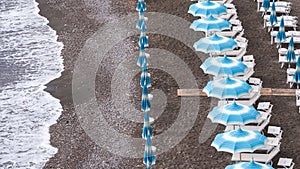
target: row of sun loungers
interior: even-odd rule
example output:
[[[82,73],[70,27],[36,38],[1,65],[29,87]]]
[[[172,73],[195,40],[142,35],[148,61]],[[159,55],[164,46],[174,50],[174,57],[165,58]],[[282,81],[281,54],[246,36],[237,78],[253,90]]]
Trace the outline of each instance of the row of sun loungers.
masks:
[[[268,126],[267,134],[274,136],[272,137],[267,137],[267,145],[261,149],[256,152],[252,153],[248,153],[234,154],[232,157],[232,161],[248,161],[252,159],[259,162],[270,163],[272,164],[272,159],[280,152],[280,148],[282,136],[283,132],[281,128],[277,126]],[[283,16],[276,16],[279,22],[283,17],[285,26],[289,31],[286,32],[287,39],[283,42],[280,43],[289,43],[292,35],[294,39],[294,43],[300,43],[300,31],[296,31],[298,22],[298,18],[295,16],[288,16],[292,9],[291,7],[292,3],[283,1],[275,2],[276,9],[276,13]],[[272,29],[278,29],[280,24],[278,23],[272,27],[269,21],[270,15],[269,15],[271,8],[266,12],[264,8],[260,6],[264,0],[257,0],[257,11],[261,12],[263,13],[264,27],[266,27],[270,33],[271,37],[271,44],[275,43],[279,44],[279,43],[275,38],[278,32]],[[264,127],[270,120],[273,105],[267,102],[259,103],[257,109],[261,112],[265,112],[264,116],[261,120],[262,122],[253,128],[261,129],[260,126]],[[280,158],[277,164],[278,169],[292,169],[295,165],[290,158]],[[282,65],[280,66],[282,67],[288,62],[286,58],[287,50],[286,48],[281,48],[278,50],[279,56],[279,61]],[[287,83],[293,84],[293,74],[295,71],[295,69],[287,69]],[[300,55],[300,50],[295,50],[296,56]],[[299,92],[299,106],[300,104],[300,90]],[[265,151],[265,153],[261,153],[260,151]],[[253,127],[247,127],[251,129]],[[292,29],[293,31],[289,30]]]

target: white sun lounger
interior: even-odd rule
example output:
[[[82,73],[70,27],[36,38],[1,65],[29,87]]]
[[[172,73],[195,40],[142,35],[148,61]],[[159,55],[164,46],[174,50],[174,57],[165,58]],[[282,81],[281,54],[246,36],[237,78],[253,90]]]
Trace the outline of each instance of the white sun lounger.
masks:
[[[231,30],[226,31],[216,32],[217,35],[228,37],[234,37],[241,34],[241,33],[245,33],[243,32],[244,30],[242,26],[233,26]]]
[[[284,48],[280,48],[278,49],[279,57],[279,63],[281,63],[281,68],[283,68],[284,64],[287,63],[288,63],[286,56],[288,49]],[[294,50],[296,57],[296,59],[291,61],[291,63],[296,63],[298,58],[300,54],[300,49],[295,49],[297,50]]]
[[[271,116],[273,115],[269,114],[266,114],[266,116],[261,116],[261,119],[258,120],[258,124],[256,125],[250,125],[240,126],[240,128],[247,130],[255,130],[261,132],[265,129],[265,128],[270,122]],[[226,126],[225,131],[234,130],[236,127],[229,125],[231,126]]]
[[[249,84],[254,85],[258,85],[256,86],[262,87],[263,81],[259,78],[251,77],[250,79],[249,77],[249,82],[248,80]]]
[[[275,137],[267,137],[266,145],[265,146],[258,149],[259,150],[267,151],[268,154],[272,149],[280,144],[281,144],[280,141],[280,139]]]
[[[234,100],[230,100],[226,101],[222,100],[218,101],[218,105],[224,105],[228,103],[233,103],[235,101],[237,103],[246,105],[250,106],[254,104],[260,97],[260,91],[256,92],[252,92],[248,95],[243,97],[247,97],[246,98],[242,98]]]
[[[287,82],[285,83],[289,83],[291,89],[292,87],[295,82],[294,77],[293,79],[294,72],[295,74],[296,69],[292,68],[288,68],[287,71]]]
[[[291,13],[291,8],[287,6],[285,7],[276,7],[276,13],[279,14],[284,14],[289,15],[290,11]],[[261,6],[259,12],[265,12],[265,9],[262,7]],[[271,12],[271,8],[270,7],[267,11],[269,14]]]
[[[223,1],[217,0],[213,0],[211,1],[222,3],[225,5],[226,4],[230,4],[234,1],[232,0],[221,0]],[[196,0],[191,0],[194,1],[198,1]],[[202,0],[200,1],[204,1],[206,0]]]
[[[246,47],[241,47],[237,50],[233,50],[220,53],[222,54],[220,55],[227,55],[227,56],[232,58],[239,59],[239,60],[246,54],[247,50],[247,45],[244,46]]]
[[[295,162],[294,164],[293,159],[289,158],[279,158],[279,160],[277,164],[279,166],[283,168],[276,168],[279,169],[293,169],[295,165]]]
[[[296,16],[287,16],[286,15],[282,16],[277,16],[277,21],[279,22],[280,21],[282,17],[284,18],[284,21],[293,21],[298,19],[298,17]],[[264,18],[264,27],[266,27],[266,23],[269,22],[270,16],[271,15],[265,15]]]
[[[219,16],[219,18],[221,18],[229,21],[232,20],[236,20],[238,17],[236,9],[227,9],[227,13]]]
[[[275,126],[268,126],[267,133],[270,134],[274,135],[276,138],[281,139],[282,139],[283,129],[282,131],[281,127]]]
[[[270,114],[272,112],[273,106],[270,102],[259,102],[257,108],[258,111],[261,112],[269,113]]]
[[[300,37],[293,37],[294,43],[295,44],[299,44],[300,42]],[[285,41],[281,42],[282,43],[289,43],[291,38],[292,37],[287,37]],[[274,39],[275,43],[279,43],[279,42],[276,38],[275,41]]]
[[[229,21],[232,25],[241,26],[242,24],[242,22],[241,21],[236,19],[233,19]]]
[[[242,58],[243,62],[255,62],[254,56],[252,55],[244,55]]]
[[[249,161],[253,160],[257,162],[270,163],[272,164],[272,160],[280,151],[280,143],[279,145],[273,148],[270,152],[266,154],[258,153],[240,153],[242,154],[237,153],[233,154],[232,159],[230,160],[235,161]]]
[[[284,21],[284,24],[285,28],[293,28],[294,30],[295,31],[296,31],[298,26],[298,22],[297,20],[293,20],[291,21]],[[268,28],[268,32],[270,32],[272,27],[272,24],[271,26],[270,22],[266,22],[266,27]],[[280,22],[278,22],[274,25],[273,26],[273,28],[279,28],[280,24]]]
[[[290,2],[281,1],[277,1],[276,3],[275,1],[275,7],[291,7],[292,3]],[[257,0],[257,11],[259,11],[261,3],[264,1],[262,0]],[[272,2],[270,2],[270,8],[272,6]]]
[[[296,93],[295,91],[296,97],[296,106],[299,107],[298,113],[299,112],[300,114],[300,89],[296,89]]]

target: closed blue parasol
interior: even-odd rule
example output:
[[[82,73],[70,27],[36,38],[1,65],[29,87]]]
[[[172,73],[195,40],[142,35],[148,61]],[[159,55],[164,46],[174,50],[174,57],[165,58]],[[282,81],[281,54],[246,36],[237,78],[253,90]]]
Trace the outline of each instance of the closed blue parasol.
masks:
[[[296,60],[296,57],[294,49],[294,42],[293,37],[291,37],[288,48],[287,55],[286,53],[286,58],[289,63],[289,67],[290,67],[290,63]]]
[[[279,46],[281,46],[281,44],[285,39],[286,41],[286,36],[284,24],[284,17],[282,17],[280,23],[279,31],[278,32],[276,36],[276,38],[278,41],[279,42]]]
[[[272,27],[273,30],[274,25],[278,22],[277,19],[276,11],[275,2],[273,1],[271,9],[270,19],[269,20]]]
[[[136,28],[141,29],[142,28],[142,24],[145,23],[146,17],[144,15],[144,10],[140,10],[139,12],[139,16],[138,21],[136,25]]]
[[[136,8],[137,11],[141,11],[141,10],[145,11],[146,9],[146,2],[145,4],[144,0],[138,0],[138,2]]]
[[[155,158],[153,149],[156,149],[152,146],[151,139],[152,138],[147,137],[146,140],[145,148],[144,152],[144,156],[143,163],[146,165],[147,169],[151,167],[150,166],[155,164]]]
[[[270,7],[270,0],[263,0],[263,4],[262,5],[265,10],[266,13],[267,11]]]
[[[142,88],[146,88],[144,87],[148,88],[151,87],[150,78],[150,73],[148,73],[147,65],[145,63],[142,68],[142,71],[140,81],[140,85]]]
[[[147,67],[148,65],[148,61],[147,61],[150,55],[146,53],[145,52],[145,48],[143,44],[140,46],[139,56],[138,59],[137,64],[139,67],[143,67],[144,63]]]
[[[293,76],[293,78],[295,82],[297,85],[300,84],[300,56],[298,56],[298,59],[296,65],[296,70]]]
[[[146,24],[144,21],[141,26],[141,32],[139,40],[139,45],[140,47],[143,43],[144,47],[149,47],[148,38],[148,36],[146,36]]]
[[[152,138],[153,135],[151,125],[150,127],[149,114],[148,112],[144,112],[144,124],[142,133],[142,137],[145,139],[150,138]]]
[[[209,0],[207,0],[203,2],[200,2],[193,4],[189,7],[188,13],[192,14],[193,16],[197,16],[206,17],[210,15],[218,16],[224,14],[226,14],[227,10],[226,6],[220,3],[211,1]]]
[[[146,87],[142,89],[142,94],[141,109],[142,111],[146,112],[150,111],[150,106],[151,108],[150,103],[150,101],[148,91],[148,90]]]

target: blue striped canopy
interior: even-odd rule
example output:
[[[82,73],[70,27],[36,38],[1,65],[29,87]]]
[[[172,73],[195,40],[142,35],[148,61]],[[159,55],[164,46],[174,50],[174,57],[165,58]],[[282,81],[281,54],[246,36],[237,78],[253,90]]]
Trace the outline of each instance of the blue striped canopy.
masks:
[[[208,113],[208,118],[214,123],[219,123],[225,125],[225,126],[230,125],[244,125],[249,123],[256,122],[259,117],[260,117],[260,113],[252,106],[248,106],[240,104],[234,102],[229,104],[214,107],[212,111]]]
[[[217,80],[209,81],[207,85],[204,87],[203,92],[205,92],[206,93],[208,97],[215,97],[221,99],[225,99],[232,98],[236,99],[244,95],[248,95],[251,91],[252,87],[249,84],[242,80],[226,77],[227,78],[222,78]]]
[[[137,29],[141,29],[142,27],[142,25],[145,21],[144,11],[142,10],[140,10],[139,13],[139,18],[137,23],[136,26]]]
[[[137,64],[139,67],[143,67],[144,63],[147,67],[148,65],[148,60],[147,62],[149,55],[150,54],[145,53],[145,48],[143,44],[141,44],[140,48],[139,55],[138,59]]]
[[[149,168],[151,165],[155,164],[155,158],[153,150],[153,147],[151,142],[151,138],[148,137],[146,140],[145,148],[144,152],[144,156],[143,163]]]
[[[288,50],[286,56],[286,58],[289,63],[296,60],[296,57],[294,49],[294,41],[292,36],[289,43]]]
[[[144,112],[144,124],[142,132],[142,138],[146,139],[148,138],[152,138],[153,134],[152,129],[150,125],[149,117],[149,113],[148,112]]]
[[[138,2],[136,8],[137,11],[141,11],[141,10],[145,11],[146,9],[146,2],[145,4],[144,0],[138,0]]]
[[[275,2],[273,1],[271,9],[270,20],[269,18],[270,24],[272,25],[272,29],[274,25],[278,22],[277,19],[276,11]]]
[[[149,47],[148,38],[148,36],[146,36],[146,24],[144,21],[141,26],[141,32],[139,40],[139,45],[140,47],[143,43],[144,47]]]
[[[231,23],[224,19],[218,18],[216,18],[211,15],[210,14],[207,18],[195,20],[191,25],[190,28],[196,31],[202,31],[208,33],[206,32],[214,31],[218,31],[227,30],[231,28]]]
[[[207,0],[203,2],[200,2],[193,4],[189,7],[188,13],[192,14],[194,16],[206,17],[210,15],[218,16],[224,14],[226,14],[227,10],[226,6],[220,3],[211,1],[209,0]]]
[[[258,131],[248,130],[244,130],[240,128],[236,130],[234,130],[228,131],[224,133],[218,134],[213,141],[211,145],[217,149],[217,151],[221,151],[228,152],[234,154],[234,153],[247,152],[252,152],[262,147],[264,147],[267,137],[263,135]]]
[[[149,97],[148,90],[146,87],[142,89],[142,97],[141,106],[141,110],[145,112],[150,111],[150,102]]]
[[[202,38],[196,42],[195,41],[194,47],[196,51],[201,51],[205,53],[214,53],[212,52],[218,53],[226,51],[233,50],[236,46],[237,48],[237,43],[234,39],[222,36],[217,36],[219,35],[215,34],[209,37]]]
[[[199,67],[205,72],[203,73],[210,74],[216,76],[231,76],[244,75],[248,67],[242,62],[239,60],[231,58],[229,58],[226,56],[222,57],[211,57],[207,58],[203,64]]]
[[[280,43],[286,39],[286,36],[284,24],[284,17],[282,17],[280,23],[279,31],[278,32],[276,36],[276,38]]]
[[[263,0],[263,4],[262,5],[266,12],[270,7],[270,0]]]
[[[150,73],[148,73],[147,65],[145,63],[142,68],[142,71],[140,79],[140,85],[142,88],[146,88],[144,87],[148,88],[151,87],[150,78]]]
[[[252,160],[249,162],[241,162],[231,165],[228,166],[224,169],[274,169],[271,165],[267,164],[258,163]]]
[[[296,65],[296,70],[293,76],[293,78],[295,82],[295,83],[300,84],[300,56],[298,56],[298,59]]]

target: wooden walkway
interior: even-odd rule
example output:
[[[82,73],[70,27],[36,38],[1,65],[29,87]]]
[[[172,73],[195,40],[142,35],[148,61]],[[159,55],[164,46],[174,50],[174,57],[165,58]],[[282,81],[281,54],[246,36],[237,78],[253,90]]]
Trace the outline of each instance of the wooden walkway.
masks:
[[[296,96],[296,90],[294,89],[278,89],[266,88],[262,88],[260,92],[261,96]],[[177,96],[208,96],[201,90],[203,89],[178,89],[177,92]]]

